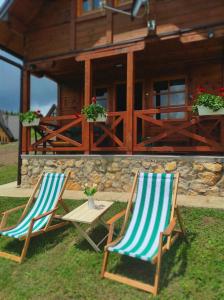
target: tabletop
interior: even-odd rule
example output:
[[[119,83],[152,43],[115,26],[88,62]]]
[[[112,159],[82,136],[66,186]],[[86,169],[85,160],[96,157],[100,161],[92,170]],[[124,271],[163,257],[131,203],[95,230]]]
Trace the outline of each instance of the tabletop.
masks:
[[[65,220],[73,222],[77,222],[91,224],[93,223],[99,218],[112,206],[113,202],[109,201],[100,201],[94,200],[95,205],[95,209],[90,209],[88,206],[88,201],[76,208],[64,216],[63,217],[62,219]]]

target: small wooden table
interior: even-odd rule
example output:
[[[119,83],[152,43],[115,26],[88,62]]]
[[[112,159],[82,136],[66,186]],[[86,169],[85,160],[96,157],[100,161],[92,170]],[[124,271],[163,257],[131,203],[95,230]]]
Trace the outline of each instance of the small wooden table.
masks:
[[[88,229],[95,227],[98,223],[102,225],[108,229],[108,228],[107,224],[103,221],[102,217],[112,205],[113,203],[114,202],[106,201],[94,201],[95,203],[95,208],[91,210],[88,206],[88,201],[76,208],[61,218],[64,220],[69,221],[75,226],[78,231],[80,235],[84,237],[94,249],[94,250],[98,252],[100,251],[99,246],[106,238],[108,234],[97,244],[93,241],[87,233],[87,232],[83,230],[79,224],[80,223],[88,224],[90,225]]]

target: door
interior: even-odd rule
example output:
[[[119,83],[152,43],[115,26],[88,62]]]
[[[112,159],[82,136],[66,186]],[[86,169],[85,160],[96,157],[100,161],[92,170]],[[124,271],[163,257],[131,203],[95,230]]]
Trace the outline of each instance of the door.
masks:
[[[118,83],[117,85],[116,83],[115,98],[115,110],[118,111],[126,111],[127,107],[126,100],[126,94],[127,96],[126,89],[126,83]],[[143,106],[143,85],[142,81],[138,81],[135,83],[134,98],[134,110],[141,110]],[[119,138],[123,135],[123,128],[122,124],[118,124],[116,133]],[[138,136],[142,136],[142,121],[138,119],[137,128],[138,132]]]

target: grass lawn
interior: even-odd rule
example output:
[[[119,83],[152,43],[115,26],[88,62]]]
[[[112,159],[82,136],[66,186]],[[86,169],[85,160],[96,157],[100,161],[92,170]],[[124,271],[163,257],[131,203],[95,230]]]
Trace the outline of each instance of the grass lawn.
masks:
[[[71,226],[32,239],[28,253],[28,257],[22,265],[0,258],[0,299],[8,300],[35,299],[44,299],[107,300],[117,300],[122,299],[126,300],[161,299],[199,299],[224,299],[224,245],[223,241],[224,231],[224,211],[206,209],[181,208],[182,213],[188,232],[189,245],[181,240],[177,241],[171,251],[164,255],[162,263],[160,291],[159,296],[154,298],[146,293],[118,283],[107,280],[101,280],[99,276],[102,262],[102,253],[95,253],[86,242],[79,238],[75,229]],[[124,257],[120,260],[119,256],[113,254],[108,269],[128,275],[132,277],[139,278],[147,282],[153,278],[148,274],[155,269],[149,264]],[[15,253],[21,249],[23,243],[3,237],[0,240],[0,250],[6,250]],[[18,199],[0,198],[0,211],[17,206],[24,203],[24,199]],[[115,203],[106,217],[110,216],[124,208],[125,204]],[[92,233],[96,239],[104,232],[104,227],[97,227]],[[82,202],[66,201],[70,207]]]
[[[11,165],[7,165],[1,166],[0,164],[0,185],[8,183],[14,181],[16,181],[17,175],[17,165],[13,165],[15,164]]]

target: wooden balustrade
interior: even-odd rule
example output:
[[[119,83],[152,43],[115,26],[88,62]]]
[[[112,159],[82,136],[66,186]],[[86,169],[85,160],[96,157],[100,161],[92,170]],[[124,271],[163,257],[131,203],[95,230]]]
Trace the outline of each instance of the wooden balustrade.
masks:
[[[75,152],[86,153],[89,151],[92,153],[97,152],[122,152],[129,153],[127,137],[129,135],[133,138],[132,142],[134,153],[146,152],[175,153],[224,153],[224,116],[208,116],[200,117],[192,115],[191,107],[176,107],[172,108],[150,109],[134,111],[133,118],[133,134],[128,131],[128,115],[127,111],[117,112],[109,112],[106,123],[98,122],[90,123],[87,127],[87,122],[84,116],[78,114],[54,117],[46,117],[42,118],[40,124],[36,130],[36,140],[26,147],[30,151],[46,153],[71,153]],[[173,113],[182,113],[182,119],[162,119],[162,114],[171,114]],[[86,127],[90,129],[86,133]]]
[[[128,151],[127,144],[127,112],[123,111],[121,112],[109,112],[106,123],[100,123],[96,122],[92,123],[90,128],[91,142],[90,147],[92,152],[99,151],[118,151],[122,152],[124,151]]]
[[[42,152],[46,153],[47,152],[63,152],[84,151],[84,147],[83,144],[85,133],[83,129],[85,120],[83,116],[76,114],[75,115],[57,116],[49,117],[45,117],[41,119],[40,124],[36,130],[40,138],[35,140],[36,141],[29,146],[29,151]]]
[[[192,107],[176,107],[172,108],[151,109],[136,111],[134,113],[134,131],[133,148],[135,152],[162,152],[164,153],[169,152],[178,153],[183,152],[187,153],[192,152],[216,152],[223,153],[224,149],[224,116],[192,116]],[[183,119],[161,119],[162,114],[169,114],[171,113],[183,113]],[[140,138],[138,127],[140,119],[142,123],[143,133]]]

